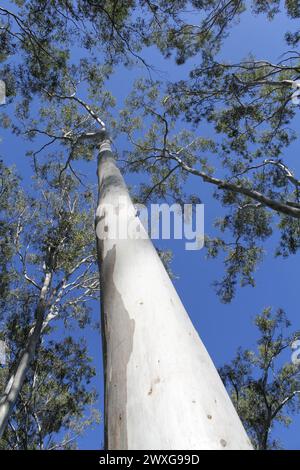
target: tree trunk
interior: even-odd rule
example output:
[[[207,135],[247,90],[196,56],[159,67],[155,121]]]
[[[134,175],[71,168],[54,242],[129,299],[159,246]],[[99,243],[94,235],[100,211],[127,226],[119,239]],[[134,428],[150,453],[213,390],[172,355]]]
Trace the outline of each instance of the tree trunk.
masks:
[[[40,339],[43,326],[45,307],[45,300],[51,280],[51,273],[46,273],[36,312],[36,323],[29,337],[26,347],[22,353],[14,370],[9,379],[0,401],[0,438],[1,438],[6,428],[9,419],[23,385],[30,364],[34,357],[37,345]]]
[[[160,259],[137,216],[121,174],[115,163],[108,140],[104,140],[100,146],[98,167],[99,197],[96,219],[98,252],[101,281],[102,307],[102,325],[105,378],[105,449],[142,449],[186,449],[252,449],[250,442],[218,374],[207,352],[190,320]],[[113,235],[116,222],[130,225],[131,231],[137,234],[137,239],[119,239]],[[129,211],[123,210],[127,203]]]

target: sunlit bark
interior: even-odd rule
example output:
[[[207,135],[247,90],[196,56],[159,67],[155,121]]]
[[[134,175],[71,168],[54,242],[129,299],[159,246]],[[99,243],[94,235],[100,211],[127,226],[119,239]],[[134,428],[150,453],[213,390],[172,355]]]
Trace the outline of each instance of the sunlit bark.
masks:
[[[250,442],[217,372],[207,352],[190,320],[160,259],[137,216],[123,179],[112,154],[109,141],[105,139],[100,147],[98,170],[99,184],[99,200],[96,217],[98,255],[101,275],[102,309],[102,320],[105,378],[105,437],[106,449],[251,449]],[[116,219],[119,226],[130,226],[131,238],[123,239],[115,235]],[[201,314],[201,299],[199,299],[199,310]],[[133,232],[137,238],[133,239]]]

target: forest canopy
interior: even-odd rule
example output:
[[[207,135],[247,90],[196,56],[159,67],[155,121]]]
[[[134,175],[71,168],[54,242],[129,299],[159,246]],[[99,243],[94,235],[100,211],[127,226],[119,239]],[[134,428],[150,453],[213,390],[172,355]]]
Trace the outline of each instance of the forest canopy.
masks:
[[[254,447],[262,450],[300,445],[285,427],[299,425],[299,364],[291,362],[292,344],[298,339],[298,314],[295,301],[299,269],[295,261],[300,245],[300,167],[298,160],[300,85],[300,6],[298,0],[201,0],[55,1],[9,1],[0,7],[0,78],[5,87],[5,99],[0,108],[1,141],[0,154],[0,340],[6,344],[7,361],[0,369],[0,449],[75,449],[90,445],[96,449],[104,448],[106,427],[102,372],[110,358],[104,346],[102,363],[98,352],[111,332],[103,314],[112,289],[104,275],[105,247],[94,236],[103,186],[98,154],[104,141],[111,143],[117,166],[128,184],[132,200],[148,206],[152,203],[205,204],[205,247],[191,259],[176,242],[153,244],[187,306],[194,326],[204,339]],[[151,280],[145,279],[148,290],[152,291]],[[121,184],[115,169],[116,187]],[[251,328],[254,314],[257,330]],[[233,353],[242,342],[235,359]]]

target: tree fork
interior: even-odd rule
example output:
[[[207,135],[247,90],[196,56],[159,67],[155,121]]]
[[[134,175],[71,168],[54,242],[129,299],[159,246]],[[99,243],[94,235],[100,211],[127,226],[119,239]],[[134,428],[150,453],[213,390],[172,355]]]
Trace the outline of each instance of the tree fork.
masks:
[[[185,450],[218,449],[252,449],[249,439],[222,382],[183,305],[152,243],[138,218],[122,176],[115,162],[107,137],[100,145],[98,165],[99,197],[96,218],[97,246],[101,281],[102,308],[102,326],[105,378],[105,447],[109,450],[145,449],[150,450],[181,449]],[[112,235],[116,222],[131,227],[137,238],[122,239]],[[127,207],[124,211],[124,201]]]

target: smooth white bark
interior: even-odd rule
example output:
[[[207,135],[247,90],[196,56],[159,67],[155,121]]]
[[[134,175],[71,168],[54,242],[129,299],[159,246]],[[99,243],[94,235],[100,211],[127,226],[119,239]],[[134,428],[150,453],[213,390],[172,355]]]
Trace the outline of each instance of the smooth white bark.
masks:
[[[29,336],[27,344],[19,359],[14,371],[9,378],[4,392],[0,400],[0,438],[1,438],[6,428],[9,419],[23,385],[30,364],[34,357],[36,349],[40,339],[43,326],[45,307],[45,300],[51,280],[51,273],[46,273],[43,287],[42,287],[38,304],[36,311],[36,323]]]
[[[99,201],[96,217],[98,251],[101,274],[102,320],[105,372],[105,428],[107,449],[172,449],[252,449],[251,444],[219,376],[186,311],[151,241],[146,236],[145,232],[136,215],[123,179],[116,165],[110,149],[109,141],[104,141],[100,147],[98,170],[99,184]],[[139,227],[140,239],[112,239],[110,232],[116,221],[129,223],[131,227]],[[125,199],[130,207],[129,215],[124,208]],[[113,214],[108,208],[111,204],[114,208]],[[201,299],[199,299],[199,310],[201,314]]]

